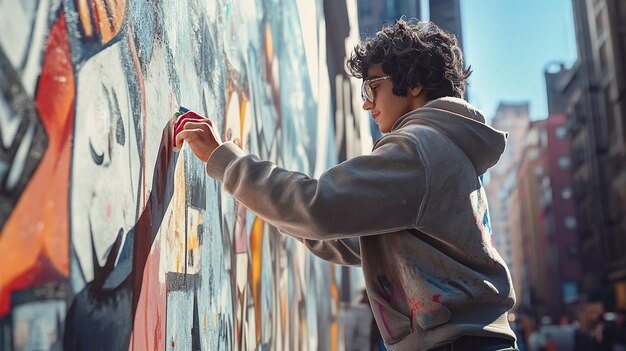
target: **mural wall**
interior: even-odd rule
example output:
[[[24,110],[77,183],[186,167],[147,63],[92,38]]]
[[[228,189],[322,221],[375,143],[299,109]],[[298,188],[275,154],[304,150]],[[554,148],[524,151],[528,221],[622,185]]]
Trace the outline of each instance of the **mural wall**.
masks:
[[[0,350],[250,350],[254,349],[333,350],[342,348],[338,308],[341,283],[339,268],[310,256],[297,241],[282,235],[234,201],[217,183],[205,175],[203,166],[186,147],[173,153],[170,131],[173,113],[181,104],[216,120],[226,140],[232,140],[248,151],[287,167],[315,175],[338,161],[338,149],[367,147],[367,136],[360,136],[358,119],[349,114],[350,132],[336,132],[335,125],[353,108],[355,89],[338,73],[329,73],[325,56],[345,57],[345,52],[326,45],[324,0],[159,1],[139,0],[36,0],[28,1],[0,1],[0,251]],[[344,92],[339,102],[327,89],[339,83]],[[356,16],[353,1],[348,1],[345,22]]]

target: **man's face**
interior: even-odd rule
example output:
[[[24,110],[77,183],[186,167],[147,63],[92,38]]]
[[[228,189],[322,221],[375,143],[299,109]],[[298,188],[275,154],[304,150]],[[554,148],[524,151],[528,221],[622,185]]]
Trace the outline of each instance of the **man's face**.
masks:
[[[372,102],[366,100],[363,104],[363,109],[371,112],[372,117],[383,133],[389,132],[397,120],[404,115],[423,105],[417,97],[412,95],[410,90],[406,97],[394,95],[392,91],[393,87],[393,83],[391,79],[385,79],[372,82],[370,85],[374,94],[374,101]],[[368,75],[363,79],[373,79],[387,76],[380,66],[373,67],[368,70]]]

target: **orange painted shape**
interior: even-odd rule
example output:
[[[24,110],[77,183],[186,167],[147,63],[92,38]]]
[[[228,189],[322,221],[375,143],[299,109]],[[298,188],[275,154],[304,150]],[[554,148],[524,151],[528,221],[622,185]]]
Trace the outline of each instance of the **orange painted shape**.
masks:
[[[337,351],[338,349],[338,324],[336,320],[334,320],[331,324],[330,330],[331,338],[331,350],[333,351]]]
[[[265,27],[265,53],[266,57],[270,62],[273,58],[273,49],[274,51],[273,44],[273,39],[270,25],[268,22]]]
[[[89,5],[88,6],[87,0],[76,0],[77,11],[79,16],[80,23],[85,37],[89,38],[93,37],[93,31],[92,27],[93,25],[91,21]]]
[[[126,1],[97,0],[93,0],[92,4],[95,6],[94,12],[97,12],[98,25],[102,36],[102,44],[105,44],[109,42],[119,33],[125,16]]]
[[[108,23],[109,20],[105,6],[101,0],[92,0],[92,11],[94,18],[94,22],[96,29],[100,32],[102,39],[103,44],[107,42],[112,36],[112,32],[110,27]]]
[[[240,101],[239,99],[240,107],[240,129],[239,133],[240,143],[241,145],[238,146],[242,147],[245,139],[244,132],[246,114],[246,110],[248,102],[248,100],[242,95],[244,94],[240,94]]]
[[[252,276],[252,289],[254,304],[256,339],[257,345],[260,345],[261,341],[261,300],[260,302],[261,288],[262,260],[263,240],[263,233],[264,221],[258,217],[254,221],[251,231],[250,240],[250,252],[252,263],[252,268],[251,272]]]
[[[282,289],[280,293],[280,314],[281,330],[281,334],[284,334],[285,330],[286,322],[286,318],[287,298],[287,294],[286,289]]]

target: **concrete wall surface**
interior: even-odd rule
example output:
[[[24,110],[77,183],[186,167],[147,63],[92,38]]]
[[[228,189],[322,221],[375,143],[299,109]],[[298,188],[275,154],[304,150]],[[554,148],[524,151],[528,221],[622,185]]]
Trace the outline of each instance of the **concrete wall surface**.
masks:
[[[172,152],[170,126],[173,114],[181,104],[215,120],[225,140],[232,140],[246,150],[290,169],[316,175],[338,161],[338,143],[355,151],[368,143],[354,114],[347,117],[342,104],[358,104],[357,90],[342,74],[330,74],[326,61],[331,54],[343,60],[347,54],[328,45],[323,0],[193,0],[189,1],[107,0],[0,1],[0,272],[0,350],[341,350],[341,329],[338,316],[340,276],[336,267],[311,256],[298,241],[283,235],[237,203],[216,182],[205,175],[204,166],[186,146],[179,152]],[[344,121],[350,116],[350,137],[336,131],[337,117]],[[355,2],[347,1],[345,16],[356,17]],[[342,95],[333,96],[328,88],[339,82]]]

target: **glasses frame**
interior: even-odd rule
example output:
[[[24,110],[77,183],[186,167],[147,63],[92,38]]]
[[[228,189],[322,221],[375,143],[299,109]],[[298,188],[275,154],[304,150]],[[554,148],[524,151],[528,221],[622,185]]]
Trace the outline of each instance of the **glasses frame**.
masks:
[[[363,100],[363,102],[367,101],[371,103],[374,103],[375,98],[373,89],[370,84],[374,82],[390,79],[392,77],[388,75],[386,76],[368,79],[363,81],[362,83],[361,90],[361,96]]]

